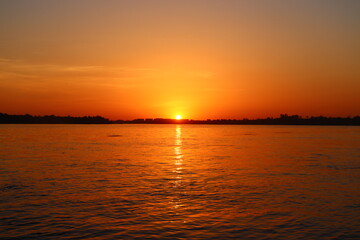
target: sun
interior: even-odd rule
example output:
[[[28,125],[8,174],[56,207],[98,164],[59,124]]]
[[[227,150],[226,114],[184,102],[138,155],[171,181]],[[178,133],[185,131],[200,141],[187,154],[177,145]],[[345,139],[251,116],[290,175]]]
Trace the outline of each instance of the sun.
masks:
[[[175,119],[176,118],[178,120],[182,119],[181,115],[176,115]]]

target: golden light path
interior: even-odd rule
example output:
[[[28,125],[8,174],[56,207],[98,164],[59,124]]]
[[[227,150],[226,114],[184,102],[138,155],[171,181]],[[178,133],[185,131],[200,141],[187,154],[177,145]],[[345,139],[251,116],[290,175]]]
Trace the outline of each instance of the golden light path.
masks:
[[[181,190],[183,182],[182,174],[183,170],[183,163],[182,142],[182,136],[181,138],[182,132],[181,125],[177,125],[175,130],[176,132],[175,139],[174,156],[175,154],[174,168],[173,172],[175,175],[176,180],[174,182],[174,188],[176,192]],[[180,208],[183,204],[180,198],[175,198],[169,202],[172,206],[172,207],[176,209]]]

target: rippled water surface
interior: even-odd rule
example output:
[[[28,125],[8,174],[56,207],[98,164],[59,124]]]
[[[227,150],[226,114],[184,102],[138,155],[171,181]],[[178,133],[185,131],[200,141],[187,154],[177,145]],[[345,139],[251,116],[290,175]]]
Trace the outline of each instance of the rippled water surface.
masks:
[[[7,239],[317,239],[360,239],[360,127],[290,126],[229,126],[195,125],[0,125],[0,239]]]

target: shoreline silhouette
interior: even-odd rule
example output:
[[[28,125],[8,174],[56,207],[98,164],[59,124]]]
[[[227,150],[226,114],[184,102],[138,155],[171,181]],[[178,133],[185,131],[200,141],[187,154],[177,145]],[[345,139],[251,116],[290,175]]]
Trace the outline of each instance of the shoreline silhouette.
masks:
[[[150,118],[142,118],[131,120],[110,120],[101,116],[84,116],[80,117],[47,115],[41,116],[34,116],[29,114],[19,115],[11,115],[3,113],[0,113],[0,124],[201,124],[224,125],[327,125],[360,126],[360,116],[348,117],[332,117],[318,116],[304,117],[297,115],[292,115],[282,114],[276,118],[271,117],[255,119],[210,119],[204,120],[182,119]]]

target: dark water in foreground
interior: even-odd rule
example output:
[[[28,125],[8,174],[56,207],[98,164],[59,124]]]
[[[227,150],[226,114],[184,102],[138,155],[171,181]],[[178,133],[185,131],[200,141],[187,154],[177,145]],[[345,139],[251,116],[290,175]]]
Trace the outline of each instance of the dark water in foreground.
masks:
[[[0,239],[7,239],[317,239],[360,239],[360,127],[268,126],[156,125],[0,125]]]

